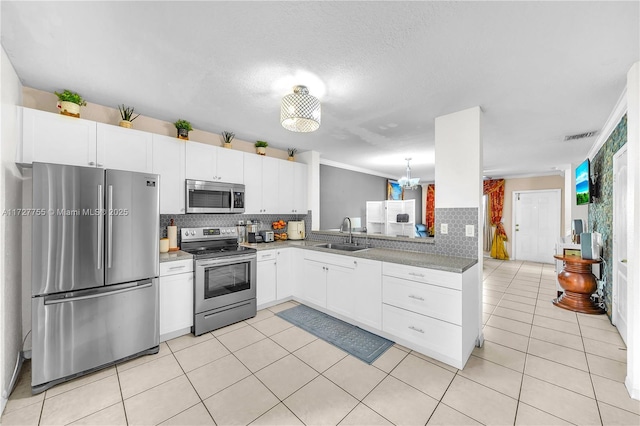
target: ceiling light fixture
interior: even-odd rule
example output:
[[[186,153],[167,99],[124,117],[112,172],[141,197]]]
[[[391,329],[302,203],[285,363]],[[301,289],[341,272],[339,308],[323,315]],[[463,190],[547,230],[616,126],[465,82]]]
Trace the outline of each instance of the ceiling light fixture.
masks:
[[[398,179],[398,184],[404,189],[412,189],[410,190],[416,189],[419,184],[419,178],[411,178],[411,170],[409,164],[410,158],[406,158],[407,164],[406,175]]]
[[[306,86],[297,85],[293,89],[293,93],[287,95],[282,98],[281,107],[281,116],[280,118],[282,126],[286,129],[295,132],[313,132],[319,128],[321,121],[321,106],[319,100],[310,94]]]

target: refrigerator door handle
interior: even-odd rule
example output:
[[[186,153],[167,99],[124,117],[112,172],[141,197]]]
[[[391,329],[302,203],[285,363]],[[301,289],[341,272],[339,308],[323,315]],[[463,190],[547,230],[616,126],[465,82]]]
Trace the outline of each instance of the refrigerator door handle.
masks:
[[[104,198],[102,184],[98,184],[98,203],[97,226],[97,245],[98,259],[97,268],[98,270],[102,269],[103,265],[103,249],[104,243],[103,239],[104,235],[104,225],[103,207]]]
[[[113,217],[112,213],[113,205],[113,186],[109,184],[108,189],[108,201],[107,210],[106,214],[108,215],[108,225],[107,248],[107,267],[112,268],[113,247]]]
[[[136,290],[147,288],[153,285],[153,282],[149,282],[142,285],[136,285],[126,288],[113,291],[105,292],[100,292],[88,295],[73,297],[65,298],[65,297],[49,300],[45,299],[44,305],[51,305],[63,303],[74,302],[78,301],[91,299],[123,293],[131,291]]]

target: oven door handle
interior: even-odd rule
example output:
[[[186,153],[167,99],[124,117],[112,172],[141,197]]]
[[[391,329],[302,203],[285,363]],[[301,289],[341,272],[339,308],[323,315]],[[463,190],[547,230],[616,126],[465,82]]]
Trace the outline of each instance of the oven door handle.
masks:
[[[247,261],[257,260],[257,254],[252,254],[248,255],[229,256],[225,257],[211,260],[196,260],[196,267],[204,267],[224,265],[237,263]]]

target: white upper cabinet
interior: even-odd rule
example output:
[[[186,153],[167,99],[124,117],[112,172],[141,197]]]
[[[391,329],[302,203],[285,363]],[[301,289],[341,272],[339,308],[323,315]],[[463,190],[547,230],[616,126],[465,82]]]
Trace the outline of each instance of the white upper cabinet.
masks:
[[[185,214],[185,158],[186,144],[182,140],[172,137],[153,134],[153,173],[160,175],[160,214]]]
[[[216,148],[218,152],[217,159],[217,172],[218,180],[222,182],[238,183],[240,184],[244,183],[244,159],[243,152],[225,148]]]
[[[214,181],[229,183],[244,183],[243,164],[243,152],[217,147],[211,145],[195,142],[186,142],[186,178],[195,180]]]
[[[267,157],[249,153],[244,153],[244,173],[245,195],[245,214],[271,214],[282,213],[278,205],[279,167],[279,160]]]
[[[279,161],[279,191],[278,195],[279,205],[279,213],[307,214],[307,167],[305,164],[288,161]]]
[[[113,169],[147,173],[152,173],[153,169],[153,137],[152,133],[101,123],[97,123],[97,162],[99,166],[108,169]]]
[[[22,147],[17,154],[16,163],[29,164],[35,162],[42,162],[81,166],[98,167],[103,167],[97,164],[96,133],[96,122],[66,116],[22,107],[18,109],[22,114]]]

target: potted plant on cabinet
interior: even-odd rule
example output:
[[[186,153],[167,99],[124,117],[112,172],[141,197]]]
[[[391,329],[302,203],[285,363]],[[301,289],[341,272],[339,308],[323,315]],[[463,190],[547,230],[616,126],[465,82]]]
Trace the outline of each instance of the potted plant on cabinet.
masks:
[[[119,124],[122,127],[128,128],[132,128],[132,121],[139,117],[140,114],[133,116],[134,111],[134,107],[128,107],[123,104],[118,106],[122,119]]]
[[[182,119],[178,119],[174,124],[177,130],[177,138],[185,140],[189,140],[189,138],[188,133],[193,130],[193,129],[190,122]]]
[[[224,131],[221,134],[221,138],[223,142],[223,147],[226,148],[231,149],[232,147],[231,143],[235,136],[236,135],[232,132]]]
[[[287,149],[288,155],[288,160],[290,161],[294,161],[295,159],[295,155],[297,152],[297,148],[289,148]]]
[[[64,89],[63,93],[53,92],[57,95],[58,99],[57,107],[60,109],[61,114],[70,116],[78,118],[80,117],[80,106],[86,106],[86,102],[78,93],[72,92],[68,89]]]
[[[266,155],[266,148],[268,145],[269,144],[265,141],[256,141],[255,145],[257,154],[262,155]]]

